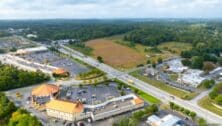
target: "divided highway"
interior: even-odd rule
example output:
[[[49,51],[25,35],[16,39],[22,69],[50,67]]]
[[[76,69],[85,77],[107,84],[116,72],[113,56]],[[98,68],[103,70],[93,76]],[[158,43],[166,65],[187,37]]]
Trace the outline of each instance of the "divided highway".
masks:
[[[116,78],[122,81],[143,91],[161,100],[162,102],[167,103],[171,101],[183,107],[193,111],[197,113],[197,115],[204,118],[210,123],[214,124],[218,124],[222,125],[222,117],[211,112],[200,107],[196,104],[190,101],[183,100],[174,96],[173,97],[175,98],[172,98],[172,95],[157,88],[132,76],[128,74],[115,69],[110,66],[106,65],[107,64],[100,63],[96,60],[90,57],[86,56],[81,53],[67,47],[63,45],[60,45],[61,48],[58,50],[63,53],[71,56],[93,66],[107,73],[108,76],[112,78]],[[130,84],[128,80],[133,80],[134,82],[134,84]]]

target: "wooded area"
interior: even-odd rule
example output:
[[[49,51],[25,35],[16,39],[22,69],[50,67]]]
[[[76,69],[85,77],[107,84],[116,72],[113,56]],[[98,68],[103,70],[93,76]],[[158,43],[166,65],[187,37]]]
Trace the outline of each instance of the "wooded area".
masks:
[[[46,75],[39,71],[37,72],[30,72],[22,70],[20,70],[15,67],[8,65],[6,65],[0,64],[0,91],[3,91],[16,88],[22,87],[39,83],[43,82],[47,80],[49,80],[49,76]]]

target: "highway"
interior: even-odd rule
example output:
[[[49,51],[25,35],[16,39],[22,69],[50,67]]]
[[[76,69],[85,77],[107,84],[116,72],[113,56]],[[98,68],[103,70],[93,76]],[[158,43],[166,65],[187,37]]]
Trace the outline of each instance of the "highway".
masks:
[[[164,103],[169,103],[170,101],[175,103],[183,107],[193,111],[196,112],[199,117],[202,117],[208,121],[208,123],[217,124],[218,124],[222,125],[222,117],[211,112],[200,107],[196,104],[190,101],[183,100],[174,96],[172,98],[172,95],[157,88],[132,76],[128,74],[115,69],[108,65],[101,63],[100,64],[97,60],[90,57],[86,56],[81,53],[67,47],[63,45],[60,45],[61,48],[58,50],[63,53],[71,56],[97,68],[107,73],[108,76],[112,78],[116,78],[122,81],[143,91],[159,99]],[[133,80],[134,82],[135,83],[131,84],[127,81],[129,80]]]

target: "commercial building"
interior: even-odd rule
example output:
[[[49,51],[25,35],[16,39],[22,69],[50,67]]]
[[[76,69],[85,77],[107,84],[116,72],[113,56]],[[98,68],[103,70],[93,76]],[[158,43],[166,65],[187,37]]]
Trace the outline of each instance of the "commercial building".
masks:
[[[18,55],[22,55],[30,53],[34,53],[41,52],[48,51],[48,49],[46,47],[42,46],[38,47],[35,47],[31,48],[21,49],[17,50],[16,53]]]
[[[183,124],[181,119],[176,116],[169,114],[167,115],[162,118],[159,117],[155,115],[152,115],[146,119],[148,120],[146,121],[148,125],[153,126],[181,126],[185,125]]]
[[[82,103],[78,102],[73,102],[58,100],[51,100],[50,102],[46,103],[46,109],[47,115],[53,117],[65,120],[71,121],[75,121],[80,120],[84,118],[86,114],[83,113],[84,109],[84,107]]]
[[[71,121],[76,121],[84,119],[90,118],[94,121],[100,120],[103,119],[126,112],[135,110],[140,108],[144,106],[144,101],[136,96],[132,94],[129,94],[129,95],[118,97],[99,104],[93,105],[83,104],[79,101],[75,102],[60,100],[54,100],[54,99],[48,102],[45,106],[46,112],[48,116],[53,117],[64,120]]]
[[[55,85],[51,84],[43,84],[33,89],[31,93],[32,101],[33,103],[37,104],[42,105],[49,101],[50,101],[50,99],[54,97],[58,94],[59,90],[59,87]]]

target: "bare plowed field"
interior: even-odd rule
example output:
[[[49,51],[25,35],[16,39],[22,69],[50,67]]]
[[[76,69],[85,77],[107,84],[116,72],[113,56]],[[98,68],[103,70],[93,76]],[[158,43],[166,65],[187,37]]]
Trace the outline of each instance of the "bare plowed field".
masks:
[[[139,64],[145,63],[146,59],[146,57],[135,50],[130,48],[129,47],[118,44],[110,40],[104,39],[96,39],[87,42],[86,45],[92,48],[94,57],[100,56],[103,57],[104,62],[115,67],[125,69],[134,67]]]

